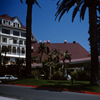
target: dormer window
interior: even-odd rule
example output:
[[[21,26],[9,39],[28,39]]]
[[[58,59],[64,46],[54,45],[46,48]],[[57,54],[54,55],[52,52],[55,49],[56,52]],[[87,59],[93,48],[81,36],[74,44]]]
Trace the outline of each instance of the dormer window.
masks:
[[[5,24],[5,20],[3,20],[4,25]]]
[[[10,21],[6,20],[3,20],[3,24],[10,25]]]
[[[9,24],[10,26],[10,21]]]
[[[14,28],[15,27],[19,27],[19,24],[17,23],[13,23]]]
[[[18,26],[19,28],[19,23]]]
[[[15,27],[15,23],[13,23],[14,28]]]

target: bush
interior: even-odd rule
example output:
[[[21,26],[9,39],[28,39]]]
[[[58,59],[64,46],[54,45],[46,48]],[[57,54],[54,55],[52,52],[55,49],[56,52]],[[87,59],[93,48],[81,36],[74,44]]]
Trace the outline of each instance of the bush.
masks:
[[[70,76],[71,74],[71,79],[74,80],[78,80],[78,73],[75,71],[71,72]]]
[[[63,73],[60,71],[55,71],[52,76],[51,79],[56,80],[62,80],[63,78]]]
[[[33,69],[31,73],[32,75],[35,79],[39,78],[40,72],[40,71],[35,69],[34,71]]]
[[[77,70],[79,71],[75,71],[71,72],[71,76],[73,79],[74,80],[85,81],[89,81],[90,79],[90,73],[85,72],[87,71],[81,70]]]

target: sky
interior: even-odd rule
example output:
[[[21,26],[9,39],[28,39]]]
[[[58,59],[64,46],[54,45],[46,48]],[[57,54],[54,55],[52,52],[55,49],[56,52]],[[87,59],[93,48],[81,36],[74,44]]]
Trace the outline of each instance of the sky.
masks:
[[[90,52],[90,48],[88,39],[89,37],[88,31],[89,27],[88,12],[88,8],[86,11],[85,17],[83,21],[82,19],[80,23],[80,13],[77,14],[74,20],[74,22],[72,22],[72,13],[74,8],[72,8],[69,12],[64,14],[59,23],[58,18],[60,17],[58,17],[55,22],[55,14],[57,10],[56,2],[59,0],[37,0],[41,8],[40,8],[35,4],[33,5],[32,14],[32,32],[36,38],[38,40],[36,41],[42,40],[42,43],[45,40],[50,40],[50,43],[64,43],[64,40],[67,40],[67,43],[73,43],[71,42],[76,41],[76,43],[78,43],[83,47],[89,52]],[[0,15],[7,14],[12,17],[13,17],[17,16],[24,26],[26,26],[26,22],[27,8],[27,4],[24,2],[27,0],[23,0],[23,3],[20,2],[20,0],[0,0]]]

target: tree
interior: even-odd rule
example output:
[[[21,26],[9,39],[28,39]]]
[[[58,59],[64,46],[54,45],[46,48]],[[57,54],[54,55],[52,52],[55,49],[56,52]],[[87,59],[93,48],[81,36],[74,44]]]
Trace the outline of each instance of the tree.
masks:
[[[46,43],[40,43],[40,47],[39,45],[38,50],[39,50],[38,53],[41,53],[40,58],[40,63],[42,63],[42,59],[43,53],[46,53],[47,49],[46,51],[47,48],[45,44]]]
[[[31,63],[35,62],[36,63],[39,61],[37,56],[32,56],[31,59]]]
[[[64,14],[66,12],[68,13],[71,8],[76,4],[76,8],[75,6],[72,17],[72,23],[74,20],[74,18],[78,11],[79,11],[79,10],[81,6],[80,15],[80,19],[84,20],[84,16],[86,9],[87,8],[88,8],[89,16],[89,24],[90,34],[90,38],[91,54],[91,78],[90,83],[93,85],[99,85],[100,83],[98,77],[99,73],[98,66],[98,56],[97,41],[97,9],[100,9],[100,0],[59,0],[57,3],[57,7],[58,9],[55,15],[57,19],[58,15],[60,15],[59,20],[61,19],[61,18]]]
[[[65,67],[65,61],[66,59],[70,61],[71,61],[71,55],[67,49],[66,52],[61,54],[63,62],[63,67]],[[62,69],[63,71],[63,68]]]
[[[7,60],[6,57],[6,53],[9,52],[9,48],[5,46],[3,46],[1,52],[4,52],[5,54],[3,61],[3,65],[5,66]]]
[[[9,48],[5,46],[3,46],[2,49],[2,51],[0,51],[5,53],[5,57],[6,57],[6,53],[9,52]]]
[[[31,73],[31,29],[32,15],[32,8],[33,4],[36,4],[40,7],[37,1],[38,0],[26,0],[27,7],[27,11],[26,24],[26,63],[27,73],[30,77]],[[23,0],[19,0],[22,2],[23,4]]]

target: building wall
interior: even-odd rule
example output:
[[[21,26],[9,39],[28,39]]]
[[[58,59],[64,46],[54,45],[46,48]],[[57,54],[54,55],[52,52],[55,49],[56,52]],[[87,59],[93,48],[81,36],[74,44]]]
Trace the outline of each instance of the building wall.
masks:
[[[11,49],[8,53],[7,51],[6,57],[10,57],[11,59],[10,60],[14,59],[12,60],[15,61],[15,58],[20,58],[18,57],[22,58],[25,58],[26,54],[25,56],[26,52],[26,42],[25,44],[26,40],[26,37],[22,37],[21,35],[21,31],[23,33],[25,33],[25,31],[11,28],[4,27],[0,27],[0,48],[2,51],[2,47],[5,46],[10,48]],[[10,30],[10,34],[2,33],[3,28],[4,29]],[[14,31],[19,32],[19,36],[17,36],[13,35],[13,33]],[[6,56],[4,55],[6,54],[2,53],[3,56]],[[21,42],[21,43],[18,42],[22,41]],[[15,44],[14,42],[15,40]]]

